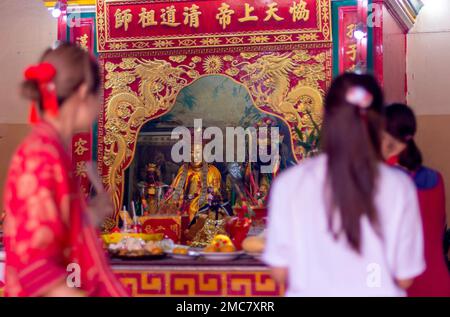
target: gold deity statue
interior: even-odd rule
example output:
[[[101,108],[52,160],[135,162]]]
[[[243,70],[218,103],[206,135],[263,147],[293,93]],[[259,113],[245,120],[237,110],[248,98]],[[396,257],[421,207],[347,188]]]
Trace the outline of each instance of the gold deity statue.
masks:
[[[219,195],[210,195],[208,203],[203,207],[199,211],[192,221],[189,228],[185,234],[192,247],[205,247],[211,243],[215,236],[220,234],[227,235],[226,226],[231,217],[232,211],[227,209],[228,203],[223,204]]]
[[[145,191],[143,194],[142,201],[144,209],[144,215],[153,215],[158,213],[158,190],[161,184],[160,180],[161,178],[161,173],[158,167],[155,163],[149,163],[146,167],[146,174]]]
[[[175,209],[189,215],[190,220],[193,219],[201,207],[208,203],[208,194],[219,194],[221,189],[221,173],[214,165],[206,163],[204,160],[196,158],[199,150],[199,146],[194,146],[194,150],[191,154],[192,158],[191,162],[183,164],[180,168],[170,187],[172,191],[166,199],[166,203],[169,207],[169,209]]]

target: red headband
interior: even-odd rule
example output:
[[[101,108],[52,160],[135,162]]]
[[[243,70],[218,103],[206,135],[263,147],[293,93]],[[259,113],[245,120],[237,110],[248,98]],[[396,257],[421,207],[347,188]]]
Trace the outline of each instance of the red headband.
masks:
[[[56,75],[56,70],[53,65],[44,62],[38,65],[28,67],[25,71],[24,76],[26,80],[32,80],[37,82],[41,96],[42,104],[44,111],[52,116],[58,116],[58,103],[56,93],[55,85],[53,82],[53,80]],[[29,119],[30,123],[36,123],[39,121],[39,117],[35,102],[32,102],[30,112],[30,117]]]

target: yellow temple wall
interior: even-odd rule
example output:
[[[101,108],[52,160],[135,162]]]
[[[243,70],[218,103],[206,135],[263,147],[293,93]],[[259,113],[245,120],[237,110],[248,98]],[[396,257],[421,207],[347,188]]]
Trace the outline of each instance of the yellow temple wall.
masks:
[[[447,213],[450,225],[450,152],[449,148],[450,142],[450,24],[450,0],[422,0],[425,5],[420,13],[416,24],[407,36],[407,82],[408,88],[407,101],[415,110],[418,116],[419,126],[417,141],[424,154],[425,163],[441,172],[445,179],[447,195]]]
[[[10,157],[19,142],[28,131],[27,119],[28,115],[28,104],[19,97],[18,89],[22,76],[22,71],[29,63],[37,60],[41,52],[52,44],[57,36],[56,32],[57,28],[56,21],[43,5],[41,0],[12,0],[8,1],[0,1],[0,66],[0,94],[1,98],[0,113],[0,193],[3,193],[3,185]],[[0,199],[0,213],[2,209],[2,199]]]

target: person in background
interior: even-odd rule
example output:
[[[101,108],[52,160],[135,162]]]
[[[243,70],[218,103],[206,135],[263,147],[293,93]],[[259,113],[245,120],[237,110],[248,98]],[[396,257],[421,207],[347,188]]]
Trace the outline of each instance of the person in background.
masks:
[[[98,115],[100,108],[98,93],[100,82],[98,65],[84,50],[69,44],[63,44],[55,49],[50,49],[43,54],[39,64],[28,68],[25,72],[25,80],[22,85],[22,95],[32,101],[30,120],[33,124],[33,130],[23,141],[12,158],[6,183],[4,199],[6,211],[4,230],[4,242],[6,254],[5,281],[5,296],[124,296],[128,295],[113,274],[107,262],[93,223],[95,213],[103,214],[112,211],[110,198],[105,193],[95,198],[88,207],[71,172],[71,160],[69,151],[73,134],[77,131],[85,131],[89,129]]]
[[[381,142],[383,106],[383,93],[373,76],[347,73],[336,78],[326,96],[322,138],[323,153],[284,172],[275,180],[270,194],[267,242],[263,257],[264,261],[271,267],[275,280],[287,283],[287,296],[406,296],[405,291],[425,269],[420,215],[415,187],[410,178],[402,172],[383,164],[381,154]]]
[[[389,164],[399,167],[411,176],[417,188],[423,225],[423,231],[425,246],[425,259],[427,267],[424,273],[417,278],[411,288],[408,289],[408,296],[417,297],[429,296],[434,297],[439,296],[450,297],[450,276],[446,266],[443,245],[443,239],[446,225],[445,194],[444,183],[440,173],[424,166],[421,153],[414,140],[417,128],[416,120],[413,110],[404,104],[394,104],[386,108],[386,131],[383,138],[383,155]]]

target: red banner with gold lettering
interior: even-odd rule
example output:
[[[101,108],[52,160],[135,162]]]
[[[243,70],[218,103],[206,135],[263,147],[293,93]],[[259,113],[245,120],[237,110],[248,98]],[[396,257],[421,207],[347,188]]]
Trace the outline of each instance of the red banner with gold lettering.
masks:
[[[97,8],[98,51],[103,52],[159,49],[202,48],[221,47],[230,45],[239,46],[255,46],[263,44],[284,44],[329,42],[331,38],[330,0],[279,0],[275,1],[257,0],[240,1],[236,0],[159,1],[151,0],[132,1],[98,0]]]
[[[90,190],[90,182],[86,174],[86,163],[92,161],[92,131],[86,131],[75,134],[72,141],[72,161],[74,173],[79,180],[81,189],[84,194],[88,197]],[[95,31],[95,19],[93,18],[78,18],[75,23],[73,21],[69,23],[69,28],[68,37],[70,42],[78,45],[85,50],[94,55]]]
[[[355,30],[358,22],[358,14],[356,6],[344,6],[339,8],[339,72],[341,73],[347,71],[354,71],[357,64],[357,56],[358,42],[354,35]]]
[[[94,52],[94,47],[95,23],[93,18],[78,18],[74,24],[70,29],[69,35],[71,43],[75,43],[87,51],[93,54]]]
[[[90,186],[90,182],[87,176],[86,171],[86,164],[92,160],[91,139],[91,132],[85,132],[83,133],[78,133],[73,137],[72,142],[72,161],[74,173],[79,180],[82,192],[87,196],[89,193]]]

